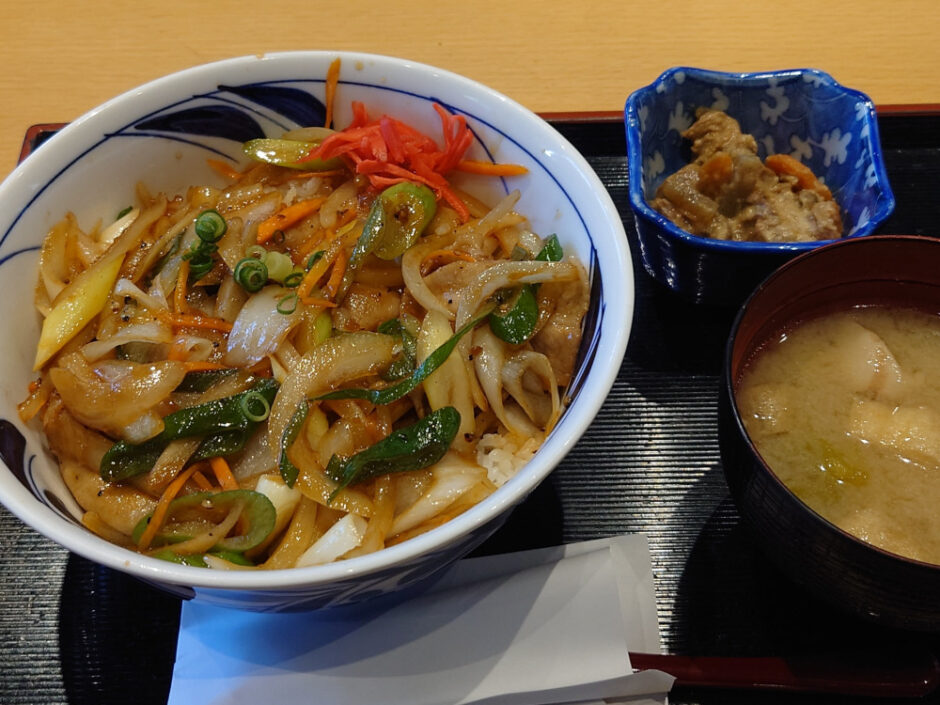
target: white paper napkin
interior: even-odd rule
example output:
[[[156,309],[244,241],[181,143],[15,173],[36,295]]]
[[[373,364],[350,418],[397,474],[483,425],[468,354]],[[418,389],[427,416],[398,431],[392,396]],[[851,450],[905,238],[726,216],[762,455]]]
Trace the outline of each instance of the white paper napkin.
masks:
[[[660,651],[648,544],[643,536],[634,535],[539,550],[459,561],[444,577],[419,596],[388,608],[281,614],[254,613],[184,602],[169,705],[237,705],[277,701],[281,705],[542,705],[613,699],[617,702],[663,702],[673,678],[656,670],[632,674],[628,651]]]

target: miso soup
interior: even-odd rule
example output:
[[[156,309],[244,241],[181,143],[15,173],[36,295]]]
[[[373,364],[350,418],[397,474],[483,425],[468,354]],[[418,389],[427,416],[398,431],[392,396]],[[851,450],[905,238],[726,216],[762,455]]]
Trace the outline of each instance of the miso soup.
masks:
[[[803,322],[764,346],[744,370],[735,392],[746,429],[765,461],[785,484],[812,509],[841,528],[880,548],[918,560],[940,565],[940,317],[917,310],[867,306],[831,313]]]

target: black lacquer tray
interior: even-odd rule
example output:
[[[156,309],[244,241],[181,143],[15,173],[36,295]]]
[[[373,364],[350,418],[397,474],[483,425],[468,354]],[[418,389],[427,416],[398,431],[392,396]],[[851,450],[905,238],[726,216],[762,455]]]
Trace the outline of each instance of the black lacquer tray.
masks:
[[[618,114],[547,115],[590,161],[616,202],[633,248],[637,294],[631,341],[613,390],[588,433],[545,483],[515,512],[506,526],[479,549],[479,553],[496,553],[633,532],[644,532],[650,539],[663,648],[671,653],[701,656],[799,656],[803,659],[878,660],[940,654],[940,636],[888,631],[842,615],[794,587],[758,550],[740,521],[724,483],[717,441],[717,389],[724,344],[735,310],[692,306],[655,284],[640,267],[629,206],[623,126]],[[0,704],[166,704],[174,660],[180,601],[128,577],[71,555],[26,527],[0,507]],[[940,177],[940,106],[880,109],[881,140],[898,207],[880,232],[940,235],[936,202]],[[676,687],[670,697],[671,703],[803,705],[911,702],[900,698],[872,700],[857,697]],[[59,126],[43,124],[30,129],[23,150],[24,158]],[[916,702],[940,703],[940,691]]]

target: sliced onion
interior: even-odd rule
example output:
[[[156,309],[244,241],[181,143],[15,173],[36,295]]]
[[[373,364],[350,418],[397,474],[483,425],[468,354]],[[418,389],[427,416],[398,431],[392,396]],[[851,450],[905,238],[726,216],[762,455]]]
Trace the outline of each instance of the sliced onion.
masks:
[[[340,214],[352,208],[356,208],[358,204],[358,187],[357,182],[355,178],[347,181],[335,189],[323,204],[319,210],[321,225],[325,228],[332,228],[336,226]]]
[[[91,362],[103,358],[118,346],[138,342],[160,344],[170,343],[172,339],[172,334],[168,326],[158,321],[149,321],[144,323],[131,324],[119,329],[113,336],[103,340],[94,340],[82,346],[81,351],[85,358]]]
[[[103,360],[91,366],[79,352],[63,357],[59,366],[50,370],[50,378],[70,413],[88,427],[104,431],[112,435],[123,437],[124,429],[155,406],[168,398],[186,374],[182,363],[170,361],[151,363],[137,363],[125,360]]]
[[[511,429],[504,411],[502,369],[505,363],[506,352],[504,343],[493,334],[488,326],[481,326],[474,331],[473,340],[475,376],[486,397],[490,407],[497,418],[507,429]]]
[[[502,369],[502,378],[504,387],[525,412],[532,422],[549,432],[560,416],[561,408],[557,382],[550,360],[543,354],[528,350],[519,350],[508,359]],[[528,377],[535,376],[541,383],[541,388],[530,389],[526,383]]]
[[[579,275],[577,266],[569,261],[553,262],[529,260],[531,261],[500,261],[485,270],[479,277],[460,292],[460,302],[456,318],[456,328],[460,327],[474,315],[482,303],[500,289],[511,288],[527,283],[539,283],[551,281],[572,281],[578,279]]]
[[[457,232],[455,244],[457,248],[476,254],[483,250],[483,241],[489,233],[505,225],[504,219],[513,214],[512,209],[520,198],[519,190],[514,190],[504,198],[482,218],[477,221],[472,221],[460,227]],[[516,215],[512,219],[512,224],[516,224],[520,220]]]
[[[98,242],[106,247],[110,246],[137,218],[140,214],[140,208],[134,208],[126,214],[115,221],[101,232],[98,237]]]
[[[270,472],[276,469],[277,464],[275,456],[268,444],[265,434],[260,432],[252,435],[245,447],[235,460],[231,461],[231,472],[240,483],[248,478]]]
[[[367,521],[361,517],[353,514],[347,514],[332,526],[297,560],[296,567],[304,567],[332,562],[357,547],[362,542],[367,526]]]
[[[233,322],[249,297],[248,292],[236,282],[232,274],[227,274],[223,279],[219,287],[215,300],[214,317]]]
[[[117,297],[130,297],[139,304],[153,312],[164,311],[168,309],[167,301],[163,290],[155,283],[151,289],[150,293],[146,293],[129,279],[125,278],[120,278],[116,283],[114,289],[114,295]]]
[[[276,511],[276,518],[274,527],[264,541],[253,550],[253,554],[276,539],[285,529],[302,497],[300,490],[296,488],[289,488],[279,475],[271,474],[259,476],[255,491],[264,495],[270,500]]]
[[[267,355],[272,354],[292,328],[301,320],[299,306],[293,312],[285,314],[278,311],[279,303],[293,292],[280,286],[268,286],[250,297],[240,311],[229,335],[225,363],[237,367],[248,367],[258,362]]]
[[[203,361],[208,360],[216,348],[213,341],[203,337],[197,336],[185,336],[181,335],[173,339],[173,344],[176,349],[184,353],[187,360],[194,361]]]
[[[406,288],[413,298],[424,308],[429,311],[434,310],[443,314],[453,321],[454,314],[448,307],[428,286],[421,273],[421,266],[426,257],[433,252],[452,243],[452,236],[449,232],[423,239],[417,244],[407,250],[402,256],[402,264],[401,269]]]
[[[448,452],[443,459],[431,468],[432,480],[428,490],[411,506],[395,517],[388,536],[395,536],[415,527],[442,512],[463,494],[487,476],[485,469],[453,452]]]
[[[446,406],[452,406],[460,413],[461,422],[453,446],[463,450],[468,444],[466,437],[474,432],[474,402],[471,383],[472,372],[462,358],[452,354],[431,374],[422,383],[430,408],[436,410]],[[418,363],[422,363],[433,351],[445,343],[455,334],[446,316],[435,311],[430,311],[425,315],[417,340]]]
[[[202,441],[201,437],[178,439],[170,442],[159,456],[152,469],[145,475],[135,478],[135,482],[154,495],[160,495],[164,489],[183,469]]]
[[[157,435],[162,432],[164,428],[164,424],[161,416],[153,411],[148,411],[123,428],[120,435],[128,442],[136,444],[141,443]]]
[[[304,399],[322,394],[334,386],[373,374],[391,362],[399,347],[393,337],[370,332],[360,331],[329,338],[301,357],[296,367],[283,381],[274,402],[268,422],[268,436],[271,447],[278,449],[288,423]]]

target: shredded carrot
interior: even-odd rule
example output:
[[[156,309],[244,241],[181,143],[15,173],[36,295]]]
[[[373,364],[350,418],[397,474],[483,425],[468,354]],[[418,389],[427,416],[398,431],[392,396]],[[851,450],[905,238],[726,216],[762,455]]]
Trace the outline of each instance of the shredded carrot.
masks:
[[[150,545],[165,521],[170,504],[192,475],[201,468],[198,464],[189,467],[178,475],[164,490],[153,513],[138,542],[138,550],[143,551],[149,550]]]
[[[300,161],[343,157],[357,173],[367,175],[374,188],[383,188],[404,181],[418,182],[429,186],[439,198],[456,210],[462,221],[469,220],[469,209],[450,187],[444,175],[457,168],[474,138],[463,116],[452,114],[438,104],[433,105],[441,120],[444,145],[441,149],[434,140],[410,126],[385,114],[377,120],[369,121],[364,105],[358,102],[352,102],[354,120],[347,128],[330,136]]]
[[[183,260],[180,266],[176,286],[174,290],[174,306],[177,312],[184,314],[189,313],[189,308],[186,300],[187,288],[190,267],[188,260]]]
[[[233,181],[239,179],[243,174],[230,165],[220,160],[209,158],[207,161],[208,166],[221,175],[226,178],[233,180]]]
[[[318,210],[326,199],[319,197],[311,199],[300,201],[282,209],[259,224],[257,232],[257,243],[262,244],[271,239],[277,231],[293,226]]]
[[[461,172],[470,173],[481,175],[504,176],[514,176],[526,174],[528,170],[525,166],[517,164],[500,164],[470,160],[462,160],[457,163],[456,169]]]
[[[765,165],[776,173],[782,175],[789,175],[797,178],[797,185],[802,189],[808,189],[814,191],[826,200],[832,200],[832,194],[829,188],[824,185],[812,171],[811,169],[796,159],[786,154],[772,154],[765,159]]]
[[[184,328],[197,328],[230,332],[233,326],[227,321],[218,318],[195,314],[174,314],[170,312],[161,312],[157,314],[157,317],[175,327]]]
[[[320,244],[328,237],[333,234],[330,230],[320,230],[311,237],[306,240],[294,254],[293,261],[296,266],[304,266],[309,258]]]
[[[200,490],[205,491],[209,491],[213,490],[213,486],[205,476],[202,472],[197,470],[192,476],[193,482],[198,486]]]
[[[230,367],[224,364],[207,361],[183,361],[184,368],[187,372],[219,370],[224,369],[230,369]]]
[[[214,457],[209,460],[210,466],[220,485],[225,490],[239,489],[238,483],[232,472],[226,460],[222,457]]]
[[[297,289],[297,295],[302,300],[308,296],[316,283],[326,272],[331,265],[336,256],[336,253],[331,254],[327,253],[313,264],[304,277]]]
[[[334,176],[341,174],[349,174],[345,169],[333,169],[335,170],[313,171],[293,171],[282,176],[286,180],[302,180],[320,177]]]
[[[31,394],[35,393],[39,389],[41,385],[41,380],[37,379],[31,381],[28,386],[28,392]]]
[[[344,249],[340,249],[334,262],[332,272],[329,279],[323,289],[324,295],[328,297],[334,297],[338,291],[346,271],[349,259],[349,253]]]
[[[331,62],[327,72],[325,87],[325,102],[326,104],[325,127],[329,128],[333,121],[335,98],[341,66],[341,59],[338,57]]]

